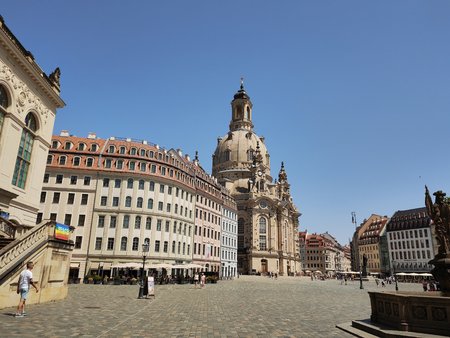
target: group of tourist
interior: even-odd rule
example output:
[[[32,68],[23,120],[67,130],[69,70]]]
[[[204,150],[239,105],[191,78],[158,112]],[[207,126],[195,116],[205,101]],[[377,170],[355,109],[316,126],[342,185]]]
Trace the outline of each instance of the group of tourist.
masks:
[[[428,281],[424,279],[422,282],[423,291],[440,291],[440,287],[439,282],[438,282],[434,280]]]
[[[206,277],[204,273],[203,272],[199,278],[199,273],[195,273],[194,277],[194,281],[195,287],[196,289],[197,287],[200,279],[200,288],[203,288],[205,286],[206,282]]]

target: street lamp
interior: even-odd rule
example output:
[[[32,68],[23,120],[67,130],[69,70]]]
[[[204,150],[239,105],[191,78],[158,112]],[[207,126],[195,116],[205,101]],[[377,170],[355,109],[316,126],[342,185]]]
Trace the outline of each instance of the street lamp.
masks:
[[[393,267],[393,271],[395,282],[395,290],[398,291],[398,285],[395,269],[395,262],[393,259],[392,263]]]
[[[359,264],[359,273],[360,285],[360,289],[364,289],[362,279],[362,275],[361,264]]]
[[[141,281],[139,291],[138,298],[140,299],[144,298],[145,277],[145,265],[146,255],[148,254],[149,250],[149,242],[144,242],[144,244],[142,246],[143,261],[143,265],[141,277]]]

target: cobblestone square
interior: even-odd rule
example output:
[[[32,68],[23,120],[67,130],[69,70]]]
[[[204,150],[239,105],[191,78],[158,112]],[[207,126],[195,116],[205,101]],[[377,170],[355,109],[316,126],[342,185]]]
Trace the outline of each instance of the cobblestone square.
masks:
[[[14,308],[2,309],[0,319],[0,337],[7,337],[348,337],[351,336],[335,328],[336,324],[370,317],[370,301],[367,292],[374,289],[394,291],[394,285],[389,285],[385,288],[377,287],[374,281],[364,282],[364,290],[359,289],[359,281],[350,282],[346,286],[335,280],[313,281],[306,277],[280,277],[276,280],[258,276],[242,276],[234,281],[220,281],[216,284],[207,284],[204,289],[196,288],[192,285],[157,285],[154,299],[137,299],[138,286],[93,285],[70,285],[68,298],[62,301],[28,306],[27,311],[29,316],[21,318],[13,318]],[[400,283],[399,290],[421,291],[421,284],[406,284]]]

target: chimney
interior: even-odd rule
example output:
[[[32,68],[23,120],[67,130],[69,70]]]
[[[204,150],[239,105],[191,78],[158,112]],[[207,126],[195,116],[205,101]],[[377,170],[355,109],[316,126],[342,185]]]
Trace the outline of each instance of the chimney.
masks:
[[[69,133],[69,131],[67,130],[63,130],[60,132],[60,136],[62,137],[66,137],[70,136]]]
[[[90,139],[96,139],[96,133],[92,132],[89,132],[87,138]]]

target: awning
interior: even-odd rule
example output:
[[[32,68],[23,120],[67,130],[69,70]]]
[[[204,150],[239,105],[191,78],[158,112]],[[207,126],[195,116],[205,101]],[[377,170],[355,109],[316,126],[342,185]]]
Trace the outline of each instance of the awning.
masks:
[[[142,264],[140,263],[129,262],[127,263],[116,263],[111,265],[112,268],[137,268],[142,267]]]
[[[89,269],[92,270],[98,270],[99,266],[99,262],[90,262],[90,264]]]
[[[112,265],[113,264],[109,262],[105,262],[104,264],[103,262],[103,270],[110,270]]]

